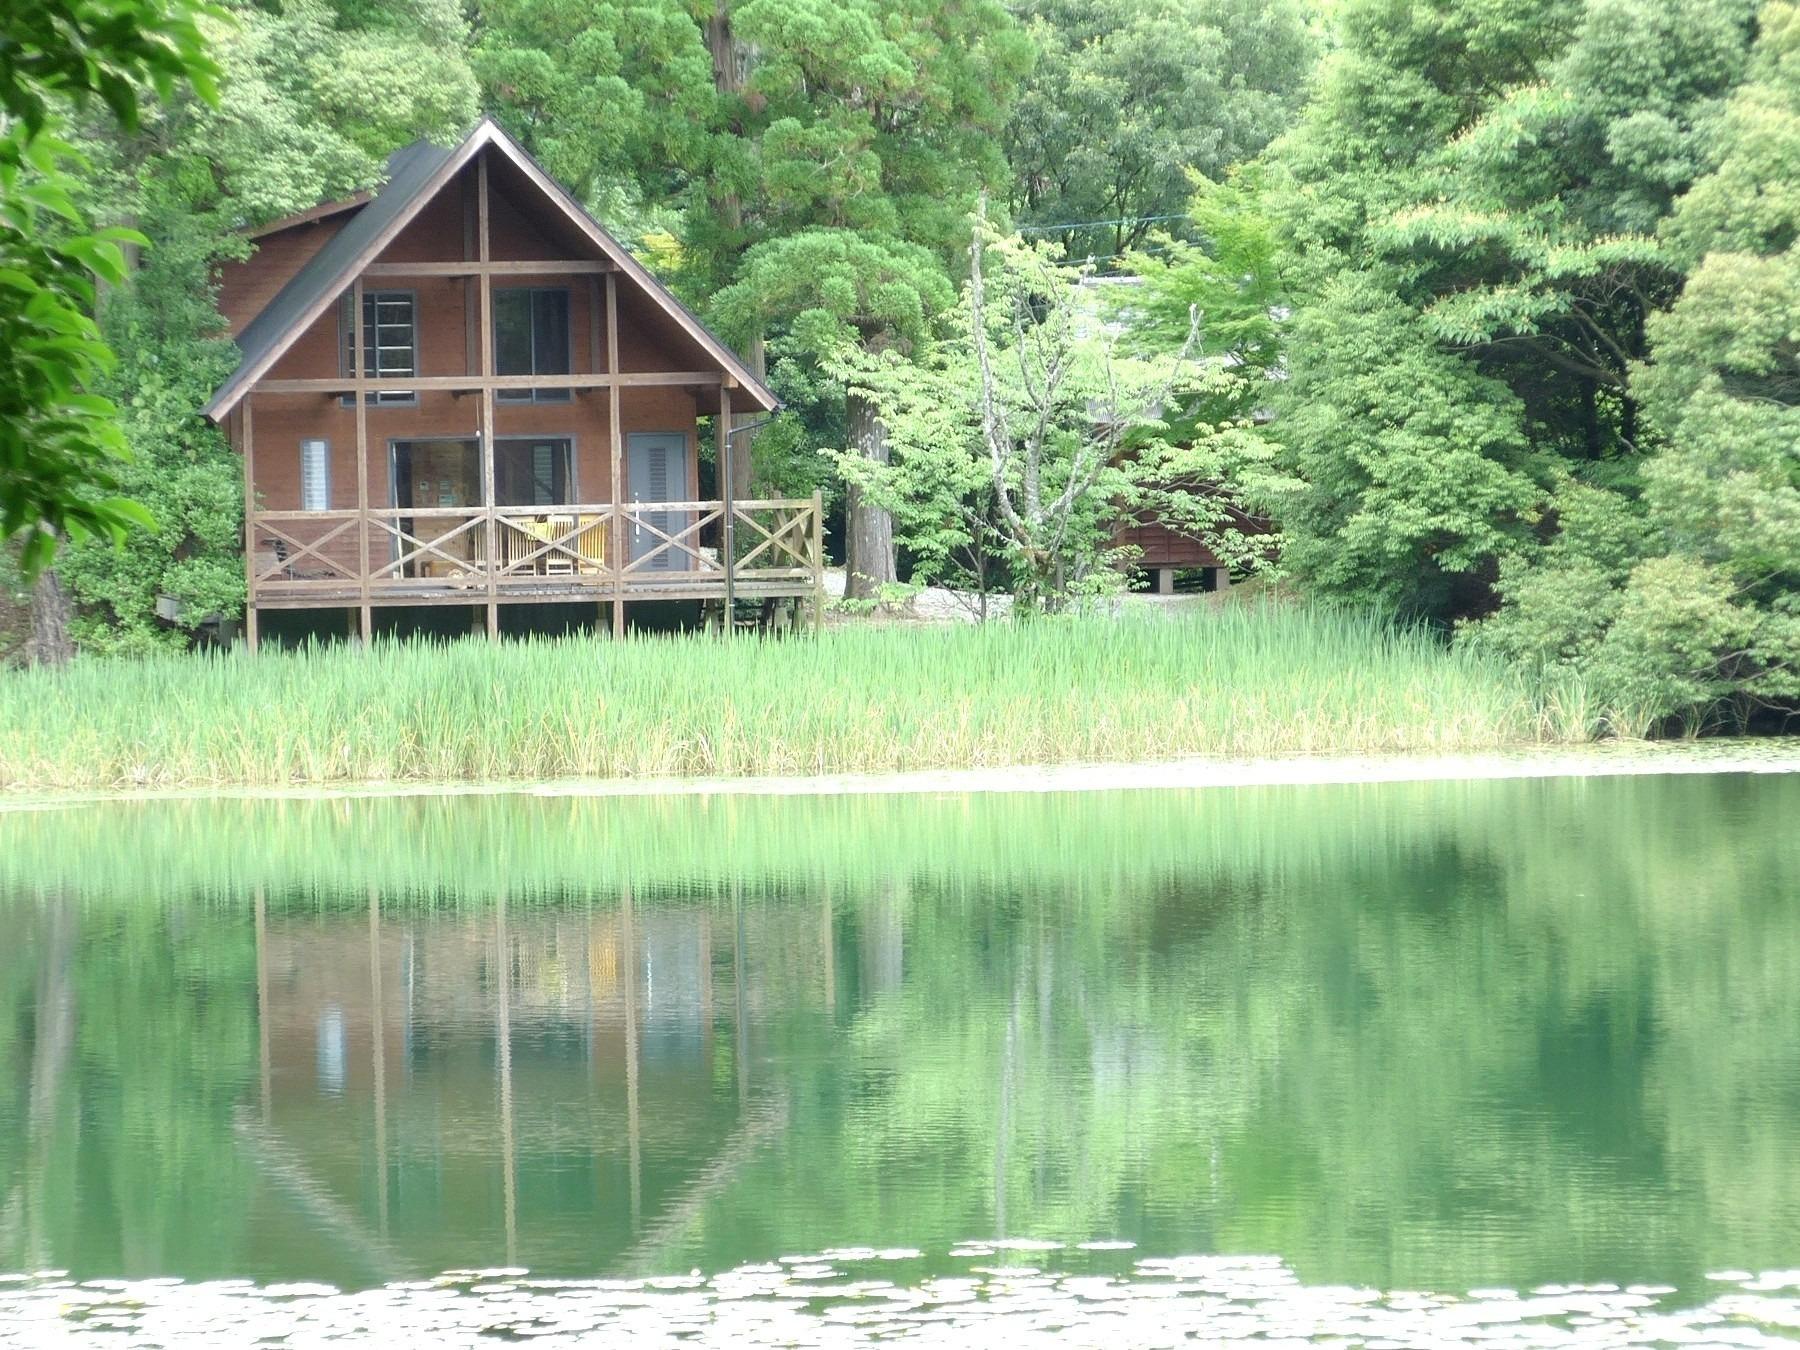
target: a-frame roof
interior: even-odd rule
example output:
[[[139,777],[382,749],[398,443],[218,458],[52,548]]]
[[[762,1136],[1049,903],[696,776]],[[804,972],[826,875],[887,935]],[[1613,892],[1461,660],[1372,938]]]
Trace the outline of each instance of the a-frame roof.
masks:
[[[350,218],[334,236],[300,268],[236,338],[242,359],[203,411],[207,417],[220,422],[253,386],[439,191],[488,147],[505,156],[620,274],[691,337],[764,410],[774,410],[779,401],[724,342],[714,335],[495,123],[485,118],[459,145],[445,148],[420,140],[390,157],[388,182]]]

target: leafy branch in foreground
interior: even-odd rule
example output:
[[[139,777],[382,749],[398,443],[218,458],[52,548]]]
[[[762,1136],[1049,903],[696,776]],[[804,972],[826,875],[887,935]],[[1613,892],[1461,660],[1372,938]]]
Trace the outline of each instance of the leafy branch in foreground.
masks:
[[[127,279],[123,244],[144,245],[145,237],[128,229],[93,229],[81,204],[75,171],[85,163],[56,133],[62,113],[98,97],[127,130],[137,125],[140,90],[146,86],[166,98],[184,81],[206,99],[216,98],[216,67],[205,54],[199,19],[224,13],[200,0],[42,0],[9,9],[0,24],[0,539],[26,531],[20,557],[28,578],[48,564],[60,535],[123,534],[129,526],[149,524],[148,512],[117,495],[117,464],[127,451],[113,403],[91,391],[114,361],[93,320],[97,282],[119,286]]]

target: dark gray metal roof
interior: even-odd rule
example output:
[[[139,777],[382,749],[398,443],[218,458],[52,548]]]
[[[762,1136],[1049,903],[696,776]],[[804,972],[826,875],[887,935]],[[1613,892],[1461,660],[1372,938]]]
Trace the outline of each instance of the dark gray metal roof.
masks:
[[[357,262],[370,243],[407,208],[436,171],[456,153],[456,147],[442,147],[420,140],[397,151],[388,159],[386,184],[297,272],[243,330],[236,340],[242,357],[237,367],[216,392],[206,412],[210,416],[224,398],[303,318],[322,295],[336,295],[353,277]]]

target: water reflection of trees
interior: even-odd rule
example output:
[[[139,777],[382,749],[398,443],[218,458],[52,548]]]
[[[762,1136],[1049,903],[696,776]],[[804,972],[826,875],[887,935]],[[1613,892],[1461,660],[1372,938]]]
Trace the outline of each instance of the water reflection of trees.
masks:
[[[0,1261],[114,1271],[309,1273],[350,1282],[503,1258],[561,1270],[715,1266],[835,1243],[932,1243],[1002,1233],[1077,1238],[1126,1232],[1164,1250],[1276,1251],[1309,1278],[1443,1286],[1530,1279],[1692,1277],[1708,1262],[1776,1265],[1800,1244],[1800,932],[1787,879],[1800,873],[1794,781],[1702,778],[1026,798],[691,803],[516,800],[167,805],[142,811],[0,819],[0,876],[13,943],[0,956]],[[321,1045],[344,1047],[335,1090]]]

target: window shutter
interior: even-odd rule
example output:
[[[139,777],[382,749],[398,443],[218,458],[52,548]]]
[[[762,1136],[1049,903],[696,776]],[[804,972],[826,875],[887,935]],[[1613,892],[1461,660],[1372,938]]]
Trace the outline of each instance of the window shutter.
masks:
[[[646,476],[644,496],[650,500],[669,501],[669,455],[666,445],[652,442],[644,448]],[[674,533],[673,524],[674,514],[667,511],[645,512],[644,519],[650,526],[665,533]],[[676,563],[673,547],[665,549],[651,558],[647,564],[648,570],[671,570]],[[655,547],[665,541],[651,534],[650,546]]]
[[[550,505],[556,503],[554,475],[554,453],[557,447],[550,443],[535,443],[532,448],[533,505]]]
[[[330,466],[330,442],[322,439],[301,440],[301,509],[308,511],[325,511],[331,509]]]

